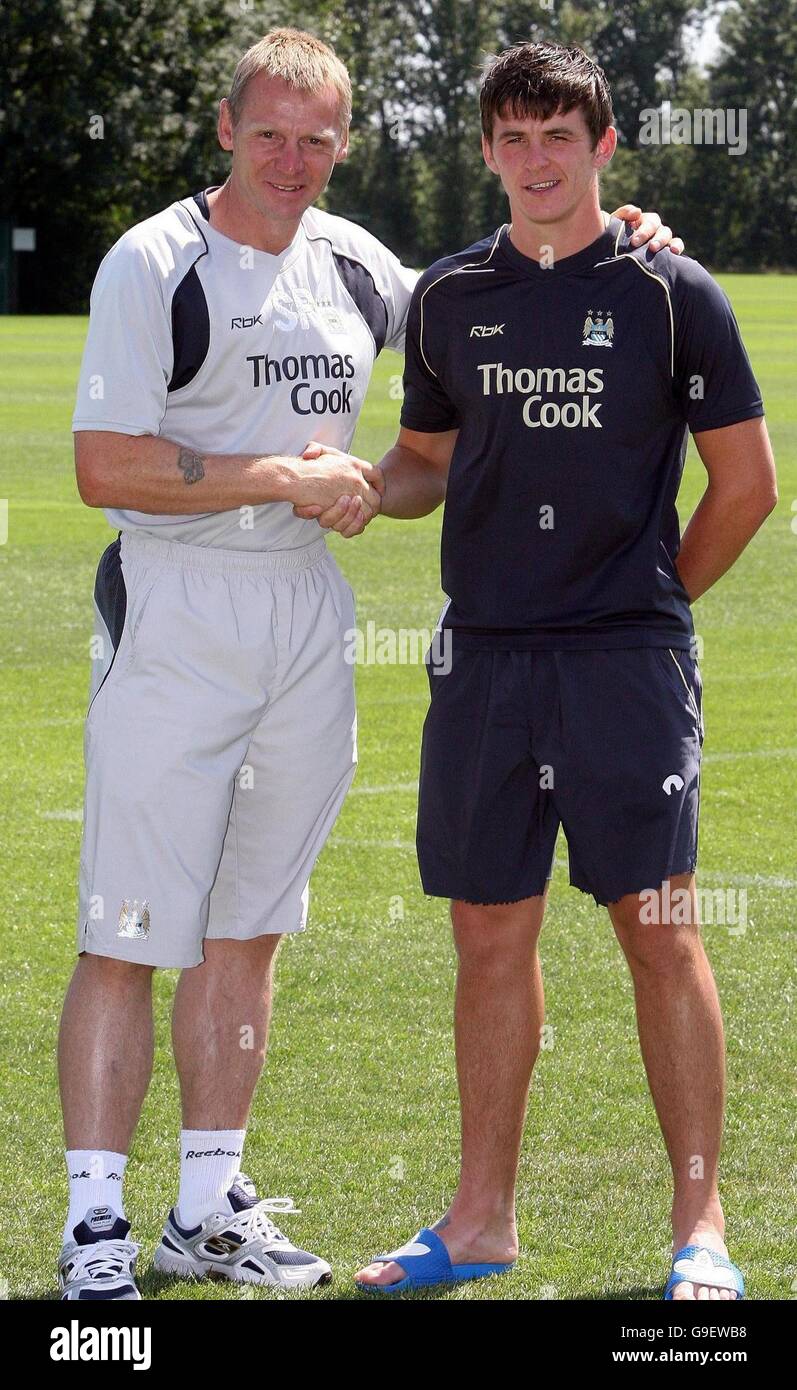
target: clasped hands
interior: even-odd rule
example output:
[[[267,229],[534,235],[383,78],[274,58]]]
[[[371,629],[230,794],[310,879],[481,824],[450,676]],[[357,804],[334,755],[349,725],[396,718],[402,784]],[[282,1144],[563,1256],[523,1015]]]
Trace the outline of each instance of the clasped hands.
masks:
[[[385,479],[380,467],[326,444],[310,441],[301,457],[303,465],[299,475],[293,513],[303,519],[316,519],[323,528],[336,530],[346,539],[360,534],[380,510],[385,490]]]

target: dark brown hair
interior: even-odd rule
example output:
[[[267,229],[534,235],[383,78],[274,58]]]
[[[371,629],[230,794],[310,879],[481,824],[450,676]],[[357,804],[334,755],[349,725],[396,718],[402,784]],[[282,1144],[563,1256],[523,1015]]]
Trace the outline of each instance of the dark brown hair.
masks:
[[[576,108],[582,109],[594,146],[613,122],[611,95],[603,70],[579,47],[568,47],[554,43],[527,42],[517,44],[489,60],[484,70],[480,86],[481,130],[491,143],[495,117],[547,120],[558,112],[565,114]]]

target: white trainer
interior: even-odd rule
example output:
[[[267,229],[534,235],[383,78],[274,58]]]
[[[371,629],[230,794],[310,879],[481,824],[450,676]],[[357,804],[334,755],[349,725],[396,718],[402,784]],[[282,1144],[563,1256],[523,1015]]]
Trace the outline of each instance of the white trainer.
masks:
[[[99,1301],[104,1300],[132,1301],[141,1299],[135,1280],[135,1265],[140,1246],[126,1239],[131,1225],[105,1205],[88,1209],[82,1221],[73,1228],[74,1239],[65,1243],[59,1257],[58,1275],[61,1300]]]
[[[181,1228],[173,1208],[166,1223],[160,1244],[154,1254],[153,1266],[161,1273],[198,1278],[218,1278],[290,1289],[314,1287],[329,1283],[332,1278],[331,1266],[315,1255],[295,1247],[273,1222],[272,1213],[297,1213],[292,1198],[258,1199],[254,1185],[246,1175],[238,1173],[228,1193],[229,1210],[211,1213],[194,1229]]]

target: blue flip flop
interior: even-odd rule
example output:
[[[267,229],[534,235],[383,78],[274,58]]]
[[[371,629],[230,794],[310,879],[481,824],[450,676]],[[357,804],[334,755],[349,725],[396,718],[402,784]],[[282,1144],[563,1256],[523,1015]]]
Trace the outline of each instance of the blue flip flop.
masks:
[[[718,1251],[699,1245],[691,1245],[682,1248],[673,1257],[672,1270],[664,1292],[664,1300],[673,1300],[673,1290],[680,1284],[686,1282],[737,1292],[737,1300],[744,1298],[745,1285],[743,1276],[739,1268]]]
[[[444,1243],[434,1231],[424,1227],[404,1246],[392,1252],[374,1257],[372,1263],[399,1262],[406,1271],[404,1279],[389,1285],[367,1284],[356,1280],[357,1287],[370,1293],[393,1295],[407,1290],[475,1279],[508,1272],[515,1262],[452,1265],[448,1251]]]

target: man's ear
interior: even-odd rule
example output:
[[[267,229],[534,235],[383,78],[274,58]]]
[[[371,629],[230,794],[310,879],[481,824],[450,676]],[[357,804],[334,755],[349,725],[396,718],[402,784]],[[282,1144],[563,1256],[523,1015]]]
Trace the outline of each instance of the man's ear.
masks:
[[[486,136],[483,133],[481,139],[482,152],[485,164],[494,174],[499,175],[499,171],[493,158],[492,151],[492,147]]]
[[[233,151],[233,126],[231,110],[227,98],[222,98],[219,104],[219,111],[217,127],[217,134],[219,142],[222,148],[227,151]]]
[[[342,135],[340,145],[335,157],[335,163],[341,163],[348,157],[349,149],[349,129],[347,126]]]
[[[617,148],[617,132],[615,127],[610,126],[598,141],[594,153],[594,164],[597,169],[604,168],[611,160]]]

